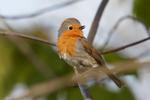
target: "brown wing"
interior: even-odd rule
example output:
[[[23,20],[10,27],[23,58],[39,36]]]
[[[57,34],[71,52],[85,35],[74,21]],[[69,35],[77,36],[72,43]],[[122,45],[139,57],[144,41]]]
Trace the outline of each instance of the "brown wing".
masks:
[[[110,71],[106,66],[105,68],[105,64],[103,59],[99,54],[97,50],[88,42],[86,38],[81,38],[81,43],[86,51],[87,51],[89,55],[93,57],[97,62],[98,64],[103,65],[104,70],[107,75],[114,81],[119,88],[123,86],[124,84],[124,82],[123,82],[119,79],[112,73]]]
[[[105,64],[103,59],[99,54],[97,50],[88,42],[86,38],[81,38],[81,43],[90,56],[91,56],[96,60],[98,64],[103,65]]]

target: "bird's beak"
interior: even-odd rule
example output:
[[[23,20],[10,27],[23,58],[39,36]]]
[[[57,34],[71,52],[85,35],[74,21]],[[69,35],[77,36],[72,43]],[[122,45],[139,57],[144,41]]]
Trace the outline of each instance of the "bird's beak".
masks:
[[[86,27],[83,25],[84,26],[80,26],[79,29],[82,30]]]

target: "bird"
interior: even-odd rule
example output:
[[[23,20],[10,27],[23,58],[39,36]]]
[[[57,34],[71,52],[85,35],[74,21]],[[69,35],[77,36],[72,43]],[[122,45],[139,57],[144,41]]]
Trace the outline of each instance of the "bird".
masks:
[[[123,82],[115,75],[108,69],[105,63],[103,58],[98,52],[92,45],[84,36],[83,30],[85,27],[83,24],[82,26],[78,19],[74,18],[66,18],[62,23],[58,31],[57,49],[59,57],[65,61],[70,65],[72,66],[76,66],[78,73],[82,73],[86,71],[91,68],[101,68],[105,69],[103,71],[106,75],[107,76],[120,88],[123,86],[124,86],[124,82]]]

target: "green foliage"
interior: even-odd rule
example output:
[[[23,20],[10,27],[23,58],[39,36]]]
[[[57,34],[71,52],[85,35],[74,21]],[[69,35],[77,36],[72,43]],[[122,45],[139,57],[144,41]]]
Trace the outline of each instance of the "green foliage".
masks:
[[[78,88],[71,88],[67,90],[67,100],[83,100],[83,98],[80,92],[80,89]]]
[[[11,79],[10,73],[13,68],[12,65],[13,61],[12,63],[12,57],[14,49],[14,46],[10,45],[9,44],[7,41],[4,41],[4,37],[0,36],[0,99],[5,96],[9,93],[11,89],[14,84],[14,82],[9,82],[14,79],[12,77]]]
[[[126,61],[130,59],[118,53],[111,53],[109,54],[105,54],[104,57],[106,61],[106,62],[110,63],[114,62],[113,63],[117,62]]]
[[[91,91],[94,98],[94,100],[135,100],[135,99],[131,92],[130,93],[130,89],[126,88],[128,87],[123,88],[120,90],[116,92],[113,92],[102,86],[93,86],[92,88],[91,86]],[[66,96],[67,94],[67,100],[83,100],[83,96],[82,98],[79,88],[69,88],[71,89],[66,89],[67,93]],[[51,100],[50,98],[49,100]]]
[[[150,26],[150,0],[135,0],[134,4],[134,8],[133,11],[137,18],[144,22],[147,26]]]

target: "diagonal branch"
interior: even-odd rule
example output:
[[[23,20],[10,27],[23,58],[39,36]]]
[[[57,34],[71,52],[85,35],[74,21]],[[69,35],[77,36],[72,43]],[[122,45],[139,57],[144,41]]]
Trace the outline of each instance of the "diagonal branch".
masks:
[[[149,33],[148,30],[148,26],[147,26],[140,20],[133,16],[128,15],[128,16],[121,17],[116,23],[110,31],[109,30],[108,37],[107,36],[106,41],[103,46],[101,50],[105,49],[108,44],[110,41],[114,33],[122,22],[128,19],[130,19],[134,21],[138,22],[143,25],[147,33]]]
[[[90,30],[88,37],[88,41],[92,43],[94,39],[98,28],[99,22],[102,16],[102,15],[107,3],[108,3],[108,0],[102,0],[102,3],[100,3],[99,7],[94,19],[92,24]],[[80,89],[81,93],[84,98],[84,100],[93,100],[92,94],[91,93],[87,84],[85,85],[84,83],[84,85],[79,82],[78,81],[78,85]],[[75,69],[76,74],[77,76],[77,73]]]
[[[29,18],[35,17],[43,14],[48,12],[62,8],[66,6],[70,5],[79,1],[82,1],[80,0],[70,0],[72,1],[68,1],[63,3],[61,3],[45,8],[40,10],[36,12],[30,14],[26,14],[13,16],[8,16],[0,15],[0,18],[5,19],[11,20],[15,20]]]
[[[22,34],[23,33],[10,32],[6,32],[0,31],[0,35],[14,36],[27,39],[38,41],[52,46],[56,46],[56,43],[48,42],[50,41],[39,38],[26,35]]]
[[[29,91],[26,92],[22,95],[18,97],[14,98],[10,98],[9,100],[23,100],[21,99],[25,100],[29,98],[35,98],[45,95],[53,93],[65,87],[70,87],[74,86],[71,84],[74,84],[72,80],[72,75],[69,74],[69,75],[61,77],[59,77],[49,81],[40,83],[37,84],[32,86],[33,87],[30,87]]]
[[[100,21],[105,8],[109,0],[102,0],[102,2],[99,6],[98,10],[93,21],[89,32],[88,39],[89,42],[92,43],[96,34],[99,24],[99,20]]]
[[[106,50],[101,52],[98,53],[102,55],[102,54],[106,54],[115,52],[125,49],[129,47],[131,47],[144,42],[150,39],[150,37],[147,37],[147,38],[134,42],[130,44],[128,44],[124,46],[122,46],[118,48],[110,50]]]

